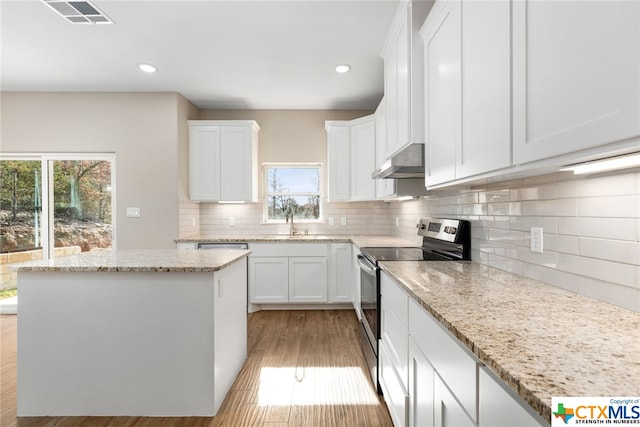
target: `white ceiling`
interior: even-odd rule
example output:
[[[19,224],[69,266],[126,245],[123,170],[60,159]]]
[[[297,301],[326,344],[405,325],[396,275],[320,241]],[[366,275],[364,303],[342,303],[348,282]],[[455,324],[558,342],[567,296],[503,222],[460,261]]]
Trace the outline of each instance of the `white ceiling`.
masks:
[[[91,2],[116,23],[109,25],[72,25],[39,0],[0,0],[1,38],[1,86],[3,91],[157,91],[178,92],[201,108],[286,109],[374,109],[383,95],[383,63],[379,54],[399,0],[291,0],[283,1],[213,0],[185,1],[141,0],[137,1],[105,0]],[[142,62],[151,63],[159,69],[155,74],[141,73],[136,66]],[[340,63],[348,63],[353,69],[347,74],[337,74],[333,68]]]

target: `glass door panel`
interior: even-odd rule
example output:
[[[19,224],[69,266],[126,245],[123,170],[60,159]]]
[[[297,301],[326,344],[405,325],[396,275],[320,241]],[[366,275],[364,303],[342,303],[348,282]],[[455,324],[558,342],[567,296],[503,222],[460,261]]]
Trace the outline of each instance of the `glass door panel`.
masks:
[[[110,250],[112,246],[112,193],[111,162],[107,160],[50,160],[49,164],[51,183],[50,190],[53,196],[50,205],[52,209],[51,224],[53,247],[53,258],[81,252],[85,252],[101,250]]]
[[[41,185],[41,162],[24,160],[1,160],[0,165],[0,222],[2,229],[0,236],[0,253],[7,253],[27,251],[41,248],[41,216],[42,208]]]

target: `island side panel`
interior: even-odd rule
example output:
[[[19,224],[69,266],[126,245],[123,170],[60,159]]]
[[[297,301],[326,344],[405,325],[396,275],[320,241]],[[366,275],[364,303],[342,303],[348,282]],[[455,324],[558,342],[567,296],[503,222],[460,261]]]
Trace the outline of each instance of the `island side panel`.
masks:
[[[215,414],[214,401],[214,273],[120,272],[19,272],[18,277],[19,292],[17,416],[108,415],[170,416],[193,415],[210,416]]]
[[[247,256],[233,264],[215,273],[215,288],[214,328],[215,354],[214,358],[215,364],[215,394],[214,407],[216,413],[240,371],[247,356]]]

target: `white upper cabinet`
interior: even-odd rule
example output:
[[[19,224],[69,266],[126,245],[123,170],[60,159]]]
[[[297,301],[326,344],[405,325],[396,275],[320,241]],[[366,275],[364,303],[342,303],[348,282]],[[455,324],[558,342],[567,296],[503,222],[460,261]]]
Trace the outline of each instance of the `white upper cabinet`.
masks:
[[[455,164],[456,152],[460,145],[461,137],[461,80],[460,76],[461,62],[461,35],[460,2],[456,1],[436,3],[421,31],[424,37],[425,55],[425,88],[427,135],[425,174],[427,186],[454,180],[456,176]]]
[[[518,1],[513,3],[513,62],[514,96],[513,100],[514,162],[520,164],[616,142],[640,135],[640,1]]]
[[[348,122],[327,122],[325,127],[327,134],[327,156],[328,188],[328,201],[332,202],[341,201],[349,201],[351,184],[350,183],[350,127]]]
[[[387,140],[387,128],[386,105],[386,94],[379,104],[375,112],[375,138],[376,170],[386,160]],[[376,199],[381,199],[393,195],[394,191],[394,179],[375,179],[375,195]]]
[[[511,164],[511,58],[510,27],[511,1],[461,1],[462,35],[462,66],[461,70],[462,88],[462,137],[456,155],[456,178],[461,178],[506,167]]]
[[[436,3],[420,32],[424,38],[425,64],[425,102],[427,143],[426,156],[426,185],[431,186],[511,166],[511,138],[510,21],[511,3],[507,1],[500,2],[480,1],[443,1]]]
[[[351,191],[350,200],[355,201],[366,201],[375,199],[375,181],[371,176],[376,169],[375,142],[375,118],[369,115],[367,118],[354,121],[351,127],[351,142],[350,146],[351,154]]]
[[[204,120],[202,121],[189,121],[189,185],[190,199],[194,201],[257,201],[258,157],[258,135],[259,127],[255,121],[226,121]]]
[[[327,197],[329,201],[364,201],[375,200],[375,180],[370,177],[376,168],[376,129],[375,116],[371,115],[349,121],[325,121],[325,128],[327,132],[327,162],[329,191]]]
[[[427,14],[432,3],[423,1],[402,1],[400,4],[388,34],[381,55],[384,60],[384,88],[386,103],[386,118],[387,136],[383,151],[385,159],[402,147],[412,142],[424,143],[423,86],[423,58],[422,40],[417,31]]]

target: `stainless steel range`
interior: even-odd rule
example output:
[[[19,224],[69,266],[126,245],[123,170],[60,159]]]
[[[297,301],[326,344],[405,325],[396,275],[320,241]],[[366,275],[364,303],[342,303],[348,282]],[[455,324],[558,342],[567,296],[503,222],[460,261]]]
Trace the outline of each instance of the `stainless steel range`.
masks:
[[[361,248],[361,253],[357,256],[361,271],[360,296],[360,305],[362,312],[361,327],[361,345],[368,364],[372,380],[381,394],[378,378],[378,342],[380,338],[379,326],[380,322],[380,271],[379,262],[384,261],[457,261],[470,259],[470,225],[467,220],[422,218],[417,225],[417,234],[423,237],[422,247],[369,247]]]

